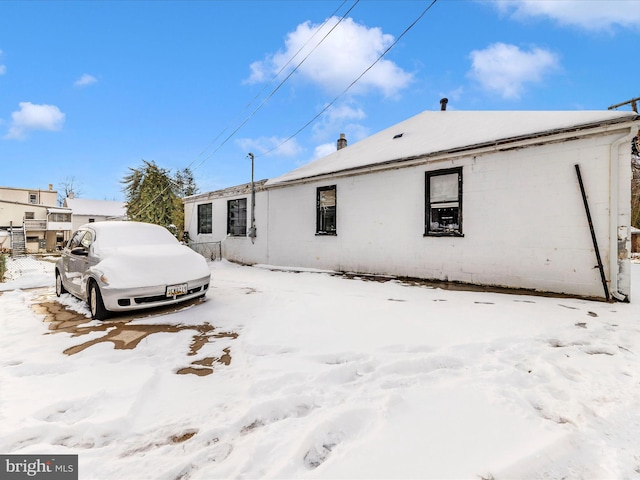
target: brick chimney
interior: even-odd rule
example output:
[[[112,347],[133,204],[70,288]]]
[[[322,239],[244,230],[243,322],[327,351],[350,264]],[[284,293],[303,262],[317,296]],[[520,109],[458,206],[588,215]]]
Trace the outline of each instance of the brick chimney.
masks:
[[[340,137],[337,141],[337,150],[343,149],[343,148],[347,147],[347,141],[346,137],[344,133],[342,133],[341,132]]]

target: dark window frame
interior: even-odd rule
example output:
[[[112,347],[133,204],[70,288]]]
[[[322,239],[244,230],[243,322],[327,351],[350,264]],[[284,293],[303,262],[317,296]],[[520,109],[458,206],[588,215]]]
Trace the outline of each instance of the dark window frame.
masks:
[[[237,198],[239,199],[227,200],[227,235],[235,237],[242,237],[247,235],[247,198]],[[233,218],[236,213],[239,214],[237,218]],[[244,211],[244,217],[240,214]]]
[[[213,228],[213,214],[212,203],[197,204],[197,234],[213,234],[212,226]]]
[[[424,236],[435,237],[464,237],[463,230],[463,167],[455,167],[453,168],[443,169],[425,172],[425,231]],[[431,178],[447,175],[458,174],[458,190],[457,201],[451,201],[431,202]],[[452,210],[457,209],[457,211],[452,212],[455,216],[457,213],[457,228],[446,230],[436,230],[432,228],[432,218],[438,209],[443,211],[446,209]],[[457,206],[443,206],[452,203],[457,203]]]
[[[320,235],[337,236],[337,185],[328,185],[330,186],[317,187],[316,192],[316,235]],[[329,191],[334,191],[334,204],[332,210],[327,209],[323,210],[321,203],[322,193]]]

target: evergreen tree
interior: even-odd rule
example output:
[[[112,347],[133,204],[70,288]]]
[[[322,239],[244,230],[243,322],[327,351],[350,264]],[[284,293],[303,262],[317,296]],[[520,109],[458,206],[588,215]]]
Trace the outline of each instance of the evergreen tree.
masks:
[[[183,206],[181,196],[198,192],[191,171],[187,168],[177,172],[174,179],[169,170],[161,168],[153,161],[143,160],[142,166],[135,168],[129,168],[129,174],[125,176],[121,182],[124,186],[123,190],[126,196],[127,214],[131,220],[158,224],[167,228],[180,239],[184,228],[184,217]]]
[[[193,173],[189,167],[177,171],[175,177],[175,182],[178,189],[179,194],[183,197],[194,195],[198,193],[198,188],[195,182],[194,178]]]

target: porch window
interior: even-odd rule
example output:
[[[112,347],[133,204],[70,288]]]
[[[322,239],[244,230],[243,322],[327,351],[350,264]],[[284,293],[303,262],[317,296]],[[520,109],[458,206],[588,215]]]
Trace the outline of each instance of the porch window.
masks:
[[[50,214],[49,215],[49,221],[54,222],[71,222],[71,214],[63,213],[52,213]]]
[[[208,203],[206,204],[199,204],[197,216],[198,216],[198,227],[197,234],[212,234],[212,203]]]
[[[462,236],[462,167],[450,169],[426,172],[426,191],[425,236]]]
[[[233,236],[246,236],[247,214],[247,198],[228,200],[227,219],[227,234]]]
[[[317,225],[316,234],[321,235],[337,235],[336,224],[336,208],[337,204],[336,187],[334,184],[333,186],[317,187]]]
[[[31,220],[35,219],[35,212],[25,212],[24,218],[26,219],[24,220]]]

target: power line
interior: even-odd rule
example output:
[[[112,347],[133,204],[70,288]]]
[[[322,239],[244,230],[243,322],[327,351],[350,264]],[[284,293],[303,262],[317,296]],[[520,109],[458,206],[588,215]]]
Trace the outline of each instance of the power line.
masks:
[[[223,146],[264,106],[302,65],[309,57],[326,39],[346,17],[353,9],[358,4],[360,0],[356,0],[352,6],[344,13],[340,19],[296,66],[291,71],[263,101],[259,104],[257,108],[236,127],[213,152],[203,159],[194,169],[194,170],[198,168],[210,158]],[[316,31],[312,37],[321,30],[328,20],[328,18]],[[302,50],[303,46],[296,53],[288,63]],[[284,70],[284,66],[274,78],[274,79]]]
[[[344,95],[392,49],[424,16],[435,4],[438,0],[433,0],[420,14],[394,41],[391,45],[337,96],[313,117],[289,137],[275,147],[258,156],[265,156],[281,147],[283,145],[294,138],[314,122]],[[258,106],[252,113],[248,116],[224,139],[220,145],[191,170],[195,170],[201,166],[208,160],[238,132],[277,92],[346,17],[361,0],[355,0],[354,4],[344,13],[340,19],[296,66]],[[310,38],[291,58],[272,79],[267,85],[270,85],[310,41]],[[148,208],[166,189],[161,192],[150,202],[136,213],[139,214]],[[228,125],[200,154],[201,155],[228,129]],[[258,95],[248,103],[242,111],[246,110],[266,88],[265,86]],[[315,31],[311,38],[327,23],[328,19]],[[346,2],[346,0],[335,10],[338,11]],[[196,161],[194,160],[188,165],[187,169]]]
[[[281,147],[283,145],[294,138],[316,120],[325,112],[340,98],[344,95],[369,71],[396,45],[405,34],[415,26],[437,1],[438,0],[433,0],[423,11],[398,37],[389,47],[346,88],[319,112],[305,124],[293,134],[278,145],[259,156],[265,156]]]
[[[313,48],[278,85],[242,123],[231,132],[222,142],[218,147],[193,168],[192,171],[197,169],[209,159],[237,133],[264,105],[284,84],[311,54],[345,18],[361,0],[355,0],[354,4],[345,13],[340,20]],[[325,21],[288,61],[283,66],[251,101],[245,106],[241,112],[247,109],[286,68],[323,27],[348,0],[344,0],[338,8]],[[160,196],[166,192],[169,187],[168,186],[160,192],[149,202],[137,211],[135,215],[139,215],[151,206]],[[199,155],[200,156],[229,128],[228,124],[216,137]],[[190,168],[196,160],[194,159],[186,168]]]
[[[248,109],[264,92],[269,86],[273,84],[275,80],[282,73],[321,30],[332,17],[343,7],[347,0],[344,0],[334,11],[313,33],[309,38],[298,50],[280,69],[264,86],[242,109],[229,123],[203,150],[198,156],[198,157],[202,156],[223,133],[228,130],[231,124],[235,123],[241,113]],[[198,159],[196,158],[186,167],[189,168]],[[269,97],[269,98],[273,95],[274,91]]]

